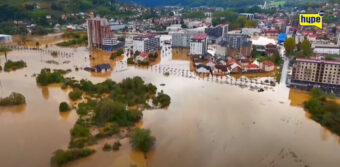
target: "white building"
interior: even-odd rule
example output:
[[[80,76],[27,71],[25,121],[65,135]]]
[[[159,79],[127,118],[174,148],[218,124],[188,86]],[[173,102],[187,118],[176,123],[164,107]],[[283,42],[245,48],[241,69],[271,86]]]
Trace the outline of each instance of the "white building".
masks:
[[[11,35],[0,34],[0,43],[9,43],[13,42],[12,37]]]
[[[314,49],[313,51],[314,53],[329,54],[340,54],[340,45],[314,45]]]
[[[158,35],[156,34],[145,34],[147,35],[142,35],[134,37],[133,40],[133,52],[139,51],[140,52],[149,52],[158,51],[160,47],[160,39]]]
[[[190,45],[190,55],[203,55],[207,53],[207,37],[209,37],[205,34],[198,34],[191,38]]]
[[[181,26],[183,25],[179,24],[173,24],[169,26],[166,28],[166,31],[170,32],[171,31],[177,31],[182,30],[182,27]]]
[[[190,41],[192,37],[198,34],[202,34],[205,33],[205,27],[201,27],[193,29],[188,29],[177,31],[168,32],[170,33],[168,34],[172,36],[172,46],[175,47],[180,47],[189,48],[190,46]]]
[[[250,36],[257,35],[261,33],[261,29],[257,28],[242,28],[241,31],[242,34],[245,34]]]

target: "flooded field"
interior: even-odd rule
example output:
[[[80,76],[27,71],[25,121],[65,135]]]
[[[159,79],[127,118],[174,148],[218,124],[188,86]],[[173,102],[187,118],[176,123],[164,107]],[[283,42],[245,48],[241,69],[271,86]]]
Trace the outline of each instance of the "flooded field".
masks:
[[[9,52],[8,59],[14,60],[24,60],[27,64],[27,68],[8,73],[0,71],[0,97],[7,96],[13,91],[22,93],[26,97],[27,105],[23,106],[0,108],[0,167],[43,167],[50,166],[50,158],[55,150],[67,147],[70,137],[69,131],[77,119],[75,110],[63,115],[59,114],[58,108],[60,101],[68,101],[67,92],[57,86],[43,87],[37,86],[35,79],[32,75],[40,72],[41,68],[64,69],[73,70],[67,75],[80,79],[85,78],[97,83],[109,78],[119,82],[126,77],[141,76],[146,82],[150,82],[171,96],[171,104],[167,110],[156,110],[144,111],[144,116],[140,126],[151,129],[152,133],[156,138],[155,147],[146,160],[142,154],[131,149],[128,139],[123,139],[121,151],[115,152],[103,152],[101,149],[105,142],[111,142],[110,138],[97,144],[97,153],[87,158],[72,162],[65,166],[72,167],[118,167],[143,166],[166,167],[180,166],[187,167],[204,167],[208,166],[219,167],[231,166],[240,167],[318,167],[322,166],[333,167],[338,167],[340,163],[340,145],[339,138],[306,116],[306,112],[300,107],[307,95],[298,96],[299,92],[291,92],[284,85],[280,85],[261,93],[237,86],[197,77],[183,77],[182,73],[190,70],[190,62],[184,58],[180,57],[173,60],[171,55],[164,53],[157,67],[178,70],[177,75],[164,76],[156,67],[147,69],[124,65],[125,59],[114,61],[101,57],[90,60],[89,51],[85,48],[63,48],[62,51],[75,53],[71,55],[61,55],[54,57],[46,53],[24,50]],[[92,74],[81,69],[102,62],[107,61],[115,67],[113,72],[103,75]],[[5,60],[4,56],[0,56],[1,66]],[[53,60],[59,63],[50,64],[47,60]],[[54,46],[49,49],[61,49]]]

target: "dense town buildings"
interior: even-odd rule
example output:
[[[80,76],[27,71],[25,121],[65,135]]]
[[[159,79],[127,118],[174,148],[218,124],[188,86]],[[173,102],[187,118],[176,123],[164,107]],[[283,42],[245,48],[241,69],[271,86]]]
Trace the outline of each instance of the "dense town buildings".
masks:
[[[215,27],[210,27],[205,29],[205,32],[208,36],[208,42],[212,44],[217,43],[219,43],[222,39],[228,32],[229,28],[229,25],[227,24],[223,24],[219,25]]]
[[[178,31],[172,31],[168,34],[172,36],[172,45],[173,47],[188,48],[190,47],[190,41],[192,37],[198,34],[206,33],[205,32],[205,28],[197,28],[193,29],[185,29]]]
[[[251,49],[252,43],[250,39],[250,36],[243,34],[227,34],[220,43],[220,45],[225,47],[226,49],[227,47],[227,55],[234,57],[242,56],[246,57],[250,57],[251,53]]]

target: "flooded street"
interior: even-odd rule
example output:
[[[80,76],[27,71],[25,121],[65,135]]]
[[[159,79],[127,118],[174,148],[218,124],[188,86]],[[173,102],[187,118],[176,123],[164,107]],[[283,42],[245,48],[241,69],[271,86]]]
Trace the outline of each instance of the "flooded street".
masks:
[[[22,93],[26,98],[27,106],[0,108],[0,167],[45,167],[50,165],[50,158],[55,150],[67,147],[70,137],[69,131],[73,126],[77,118],[76,112],[72,111],[65,115],[59,114],[58,108],[60,101],[68,101],[67,92],[56,86],[42,88],[37,86],[35,79],[32,75],[40,72],[41,68],[47,67],[53,69],[73,69],[69,75],[79,79],[88,79],[94,82],[100,82],[110,78],[118,82],[127,77],[140,76],[147,82],[152,83],[171,97],[171,104],[167,110],[152,110],[144,111],[142,126],[151,130],[156,139],[155,147],[146,161],[141,153],[132,151],[128,140],[124,140],[121,150],[117,152],[105,152],[101,150],[104,141],[99,143],[97,153],[89,157],[69,163],[67,167],[91,167],[95,166],[106,167],[120,166],[124,167],[137,166],[172,167],[176,166],[191,167],[204,167],[208,166],[217,167],[233,166],[238,167],[318,167],[322,166],[333,167],[338,167],[340,163],[340,147],[339,138],[306,116],[306,112],[300,106],[302,102],[282,84],[261,93],[237,86],[198,78],[181,77],[181,73],[167,77],[155,69],[146,69],[122,65],[120,61],[115,63],[124,70],[116,69],[107,75],[97,76],[83,70],[75,71],[75,67],[83,68],[95,64],[88,58],[89,54],[85,48],[71,49],[62,49],[75,55],[53,57],[47,54],[36,51],[14,51],[8,54],[8,59],[15,60],[24,60],[27,64],[27,68],[8,73],[0,71],[0,97],[7,96],[13,91]],[[162,58],[159,66],[190,71],[190,62],[186,60],[173,60],[167,55]],[[45,63],[49,60],[55,60],[58,64]],[[0,56],[2,66],[5,60],[4,56]]]

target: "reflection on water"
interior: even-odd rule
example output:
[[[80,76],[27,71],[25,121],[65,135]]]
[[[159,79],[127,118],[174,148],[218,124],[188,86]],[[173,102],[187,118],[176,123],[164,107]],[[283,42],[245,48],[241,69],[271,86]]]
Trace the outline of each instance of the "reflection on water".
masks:
[[[19,112],[2,112],[9,109],[0,108],[0,166],[8,167],[49,166],[49,160],[55,150],[66,147],[70,139],[69,131],[77,119],[76,112],[59,113],[58,108],[61,101],[68,101],[67,90],[61,90],[60,86],[38,87],[32,74],[40,72],[41,68],[46,67],[54,69],[74,69],[67,76],[79,79],[88,79],[94,82],[101,82],[107,78],[111,78],[118,82],[127,77],[140,76],[147,82],[151,82],[157,85],[166,84],[159,88],[171,96],[171,104],[167,110],[150,110],[144,111],[143,122],[137,126],[151,129],[152,133],[156,138],[155,147],[146,160],[142,153],[133,151],[127,138],[121,140],[122,146],[120,151],[114,152],[102,152],[102,146],[107,142],[113,144],[115,139],[109,139],[99,142],[96,153],[89,157],[70,163],[66,167],[89,167],[98,166],[102,167],[121,166],[154,166],[158,167],[189,166],[203,167],[208,166],[220,167],[231,166],[243,167],[256,166],[262,167],[267,166],[289,167],[312,166],[318,166],[337,167],[340,162],[340,149],[339,138],[335,135],[330,133],[314,121],[306,117],[306,112],[300,107],[309,96],[294,90],[290,91],[285,87],[277,86],[271,90],[260,93],[232,85],[223,84],[200,79],[187,78],[176,76],[164,77],[162,73],[158,73],[154,70],[147,70],[132,66],[121,72],[113,72],[103,77],[92,77],[92,74],[82,70],[74,71],[75,67],[83,68],[104,61],[116,62],[107,59],[108,55],[101,59],[100,55],[94,62],[88,58],[89,54],[88,50],[84,48],[77,48],[75,54],[71,56],[59,56],[53,60],[59,61],[59,65],[44,63],[52,57],[35,51],[14,51],[9,54],[9,58],[13,60],[24,59],[27,63],[27,68],[10,73],[0,72],[1,93],[8,94],[13,91],[19,92],[25,95],[28,104]],[[163,54],[159,65],[173,67],[190,71],[190,62],[181,58],[175,60]],[[71,52],[75,49],[63,49]],[[71,63],[64,64],[64,60]]]
[[[1,112],[9,112],[16,113],[20,113],[24,111],[25,111],[26,107],[26,104],[21,104],[23,105],[16,106],[12,106],[0,107],[0,114],[1,116]]]
[[[50,95],[49,92],[49,88],[45,86],[43,87],[41,87],[43,97],[46,99],[48,99]]]

